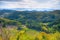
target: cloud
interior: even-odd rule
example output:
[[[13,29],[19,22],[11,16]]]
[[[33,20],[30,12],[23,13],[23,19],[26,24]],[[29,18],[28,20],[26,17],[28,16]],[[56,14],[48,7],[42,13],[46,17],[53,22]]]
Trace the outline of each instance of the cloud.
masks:
[[[6,0],[5,1],[3,0],[1,1],[0,2],[0,8],[31,8],[35,9],[39,8],[40,9],[45,9],[43,8],[48,9],[59,9],[60,5],[60,1],[58,0],[8,0],[10,1]],[[10,2],[13,1],[15,2]]]
[[[45,3],[51,1],[49,0],[33,0],[40,3]]]
[[[13,2],[18,1],[23,1],[21,0],[0,0],[1,1],[9,1]]]

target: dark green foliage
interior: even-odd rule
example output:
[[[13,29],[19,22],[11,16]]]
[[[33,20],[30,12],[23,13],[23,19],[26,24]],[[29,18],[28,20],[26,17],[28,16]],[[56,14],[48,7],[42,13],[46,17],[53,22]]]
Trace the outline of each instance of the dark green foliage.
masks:
[[[1,21],[4,21],[5,20],[5,22],[3,24],[4,27],[7,23],[8,25],[17,25],[19,30],[21,26],[22,27],[21,25],[26,25],[26,26],[31,29],[38,30],[38,31],[43,31],[42,28],[43,26],[41,25],[41,22],[43,25],[44,23],[48,23],[48,25],[43,27],[45,27],[48,29],[48,32],[50,31],[50,32],[53,32],[57,30],[60,31],[60,10],[54,10],[54,11],[15,11],[15,10],[2,10],[0,11],[0,17],[2,17],[2,18],[8,18]],[[6,16],[3,14],[8,13],[8,15],[7,15]],[[1,16],[2,14],[4,17]],[[47,32],[46,30],[43,30]],[[7,19],[9,19],[7,20]],[[49,29],[49,28],[51,28]],[[51,30],[50,29],[51,29]]]
[[[8,25],[12,25],[16,26],[21,27],[21,23],[17,21],[13,20],[11,20],[4,18],[0,18],[0,22],[2,26],[2,27],[6,27]]]
[[[35,40],[40,40],[37,38],[35,38]]]
[[[19,36],[18,34],[17,40],[19,40]]]

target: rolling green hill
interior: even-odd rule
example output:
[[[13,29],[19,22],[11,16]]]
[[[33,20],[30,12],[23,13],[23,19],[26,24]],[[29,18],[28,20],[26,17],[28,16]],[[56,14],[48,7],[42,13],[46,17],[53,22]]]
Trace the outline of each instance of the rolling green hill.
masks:
[[[48,11],[19,11],[13,10],[9,10],[3,9],[5,10],[0,10],[0,40],[60,40],[60,10]]]
[[[3,9],[5,10],[0,10],[0,16],[1,18],[5,18],[10,20],[14,20],[19,22],[23,25],[26,25],[28,28],[38,30],[40,31],[41,30],[41,26],[46,24],[48,27],[53,27],[55,25],[60,25],[60,21],[57,20],[60,20],[60,10],[48,11],[21,11],[11,10],[7,10]]]

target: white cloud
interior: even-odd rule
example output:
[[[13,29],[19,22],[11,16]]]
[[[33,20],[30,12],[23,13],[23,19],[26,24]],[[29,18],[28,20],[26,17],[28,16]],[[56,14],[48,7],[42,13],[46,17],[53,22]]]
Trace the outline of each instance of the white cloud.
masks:
[[[35,8],[33,9],[38,8],[44,9],[42,8],[48,8],[46,9],[51,8],[55,9],[59,8],[59,0],[51,0],[47,1],[47,0],[44,2],[45,1],[41,2],[41,0],[40,1],[39,3],[38,0],[21,0],[23,1],[13,2],[1,1],[2,3],[2,5],[0,5],[0,8]]]

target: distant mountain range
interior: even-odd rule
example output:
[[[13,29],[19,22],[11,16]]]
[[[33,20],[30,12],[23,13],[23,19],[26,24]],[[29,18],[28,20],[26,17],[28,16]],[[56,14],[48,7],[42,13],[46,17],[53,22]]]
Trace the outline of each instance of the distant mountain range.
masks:
[[[10,20],[14,20],[19,22],[23,24],[23,25],[27,25],[27,27],[39,30],[40,26],[40,23],[48,23],[50,27],[51,26],[52,28],[52,26],[57,24],[60,23],[60,10],[47,11],[38,11],[34,10],[32,11],[24,10],[26,11],[21,11],[9,9],[4,9],[0,10],[0,18],[5,18]]]
[[[40,8],[0,8],[0,10],[5,9],[9,10],[13,10],[24,11],[49,11],[56,10],[54,9],[48,8],[50,9],[42,8],[44,9]]]
[[[21,11],[8,9],[2,9],[4,10],[0,10],[0,17],[2,17],[10,19],[22,19],[26,20],[24,19],[29,20],[42,21],[53,21],[59,18],[60,18],[60,10],[48,11],[33,11],[35,10],[31,11],[26,11],[28,10],[24,11]]]

